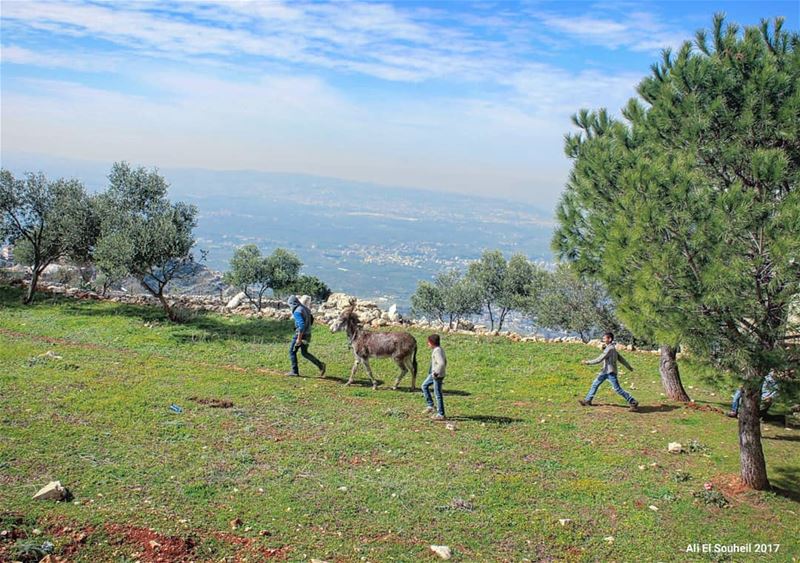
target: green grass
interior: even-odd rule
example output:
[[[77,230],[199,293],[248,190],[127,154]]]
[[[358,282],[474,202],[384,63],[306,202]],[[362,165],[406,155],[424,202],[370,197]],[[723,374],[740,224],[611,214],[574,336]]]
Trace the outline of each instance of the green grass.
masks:
[[[140,528],[162,540],[188,540],[188,558],[199,560],[284,558],[290,561],[317,558],[332,561],[408,561],[434,558],[430,544],[449,544],[457,561],[710,560],[710,556],[684,553],[689,543],[780,543],[781,550],[763,560],[792,562],[800,552],[800,431],[784,429],[782,416],[764,424],[764,447],[775,492],[741,492],[722,486],[738,473],[737,423],[718,414],[665,403],[659,386],[657,355],[628,353],[637,371],[620,378],[646,408],[630,414],[606,385],[597,397],[600,406],[586,410],[575,403],[591,382],[593,371],[578,362],[598,352],[583,345],[513,343],[505,339],[444,335],[449,364],[444,397],[455,431],[422,415],[421,395],[389,390],[397,369],[389,360],[371,363],[383,386],[372,392],[362,371],[358,386],[342,386],[353,360],[343,336],[315,326],[312,351],[328,363],[329,380],[310,377],[314,369],[300,361],[307,377],[293,380],[277,374],[286,370],[290,323],[204,315],[183,326],[169,325],[158,310],[111,303],[42,298],[23,308],[18,291],[0,287],[0,529],[12,532],[0,540],[0,560],[13,555],[15,536],[54,541],[57,552],[77,561],[145,561],[158,555],[121,530]],[[697,401],[725,409],[731,390],[711,388],[701,367],[684,360],[681,374]],[[39,487],[56,478],[73,491],[76,503],[35,502],[30,499]],[[708,481],[717,482],[732,505],[719,509],[692,497]],[[699,440],[706,450],[677,456],[667,453],[667,442]],[[191,398],[231,400],[232,408],[212,408]],[[420,372],[427,371],[427,352],[420,348]],[[69,543],[79,529],[87,533],[83,541]],[[169,411],[172,402],[184,408],[180,415]]]

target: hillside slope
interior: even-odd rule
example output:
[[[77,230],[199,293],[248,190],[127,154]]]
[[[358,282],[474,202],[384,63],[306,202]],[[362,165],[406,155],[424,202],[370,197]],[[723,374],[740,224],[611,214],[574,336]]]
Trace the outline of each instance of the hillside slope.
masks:
[[[42,298],[30,307],[20,306],[18,291],[0,287],[0,530],[0,560],[12,557],[26,539],[54,542],[56,553],[77,561],[251,560],[402,561],[436,558],[429,545],[449,545],[456,561],[589,560],[708,560],[709,556],[686,554],[689,543],[782,544],[769,561],[793,561],[800,551],[800,429],[785,429],[783,416],[775,416],[764,425],[764,447],[775,493],[743,492],[736,484],[738,453],[736,423],[713,411],[663,403],[654,355],[629,354],[636,371],[621,378],[643,405],[642,413],[630,413],[607,386],[600,391],[595,408],[580,408],[576,402],[591,382],[593,370],[578,363],[598,352],[584,345],[516,344],[504,339],[446,336],[443,341],[450,361],[444,395],[453,427],[423,417],[419,394],[387,390],[397,370],[388,360],[371,364],[384,386],[373,393],[361,372],[358,386],[342,386],[353,360],[344,336],[316,326],[312,350],[328,363],[329,379],[317,379],[305,363],[304,379],[285,378],[290,323],[204,315],[183,326],[166,324],[158,310],[111,303]],[[726,408],[730,394],[701,381],[702,369],[687,361],[681,367],[690,392],[703,407]],[[37,488],[56,478],[73,491],[74,503],[30,501]],[[731,502],[725,509],[707,505],[693,497],[709,481]],[[695,439],[695,453],[668,454],[667,442],[690,444]],[[420,346],[420,382],[428,367],[427,351]],[[184,408],[180,414],[169,411],[172,402]],[[424,333],[414,333],[422,346]]]

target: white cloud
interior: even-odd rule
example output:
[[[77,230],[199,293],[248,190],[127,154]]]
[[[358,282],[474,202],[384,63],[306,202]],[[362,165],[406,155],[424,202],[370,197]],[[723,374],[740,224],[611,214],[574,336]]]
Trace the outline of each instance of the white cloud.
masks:
[[[682,42],[690,37],[685,31],[672,28],[663,23],[652,14],[640,11],[634,11],[615,18],[589,14],[568,17],[546,12],[539,13],[538,17],[550,30],[563,33],[589,44],[614,49],[626,48],[636,51],[651,51],[678,47]]]

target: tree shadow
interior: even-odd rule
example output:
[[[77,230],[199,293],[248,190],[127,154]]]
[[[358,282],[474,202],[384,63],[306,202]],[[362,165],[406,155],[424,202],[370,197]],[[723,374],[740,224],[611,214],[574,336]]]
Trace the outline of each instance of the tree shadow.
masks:
[[[761,417],[762,423],[775,427],[782,429],[786,427],[786,415],[780,414],[771,414],[767,413]]]
[[[207,342],[218,340],[235,340],[246,343],[286,343],[288,348],[294,328],[292,321],[264,318],[249,318],[237,317],[228,319],[210,311],[192,310],[190,316],[185,322],[177,323],[170,321],[160,307],[122,303],[113,303],[112,309],[94,307],[92,301],[83,301],[70,299],[62,309],[65,313],[77,316],[96,317],[119,315],[140,320],[146,323],[160,323],[173,329],[172,339],[179,343],[184,344]]]
[[[779,495],[794,501],[800,503],[800,467],[794,466],[781,466],[773,468],[770,480],[773,492]]]
[[[501,425],[508,425],[513,423],[522,422],[522,419],[501,416],[487,415],[466,415],[462,416],[448,416],[446,420],[455,421],[469,421]]]
[[[796,442],[800,442],[800,436],[779,435],[777,436],[763,436],[764,439],[771,440],[781,441]]]
[[[667,405],[663,404],[655,405],[642,405],[640,404],[635,414],[646,414],[670,412],[676,410],[683,408],[676,405]],[[624,409],[630,409],[629,405],[611,404],[600,404],[596,403],[592,406],[600,406]]]

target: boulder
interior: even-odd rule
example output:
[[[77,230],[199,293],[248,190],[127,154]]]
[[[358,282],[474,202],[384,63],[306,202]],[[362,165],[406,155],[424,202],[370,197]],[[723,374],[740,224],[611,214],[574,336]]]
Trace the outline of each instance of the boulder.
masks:
[[[239,307],[246,298],[246,294],[243,292],[238,292],[234,297],[230,299],[226,305],[226,308],[231,309],[235,309]]]
[[[306,295],[302,295],[299,299],[300,303],[304,305],[306,307],[310,309],[312,305],[312,299],[310,296]]]
[[[53,500],[60,501],[68,499],[69,494],[68,490],[61,485],[60,481],[52,481],[39,490],[33,497],[34,500]]]
[[[450,548],[447,546],[443,546],[431,545],[429,549],[435,553],[442,559],[447,560],[451,558],[452,554]]]
[[[396,304],[394,304],[389,307],[388,312],[388,317],[390,321],[395,322],[399,322],[402,318],[400,314],[398,313]]]

